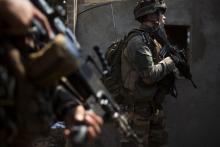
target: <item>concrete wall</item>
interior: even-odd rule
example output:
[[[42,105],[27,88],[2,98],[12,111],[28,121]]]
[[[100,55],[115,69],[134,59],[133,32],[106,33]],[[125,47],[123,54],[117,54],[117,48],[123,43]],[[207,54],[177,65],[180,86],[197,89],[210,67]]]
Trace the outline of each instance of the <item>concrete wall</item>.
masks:
[[[194,79],[199,88],[194,90],[189,81],[182,80],[178,81],[177,85],[179,93],[178,100],[168,97],[166,101],[165,106],[167,112],[167,116],[169,136],[169,147],[220,147],[220,77],[220,31],[219,27],[220,23],[219,14],[219,6],[220,2],[216,0],[170,0],[166,2],[168,3],[167,20],[167,24],[186,25],[190,25],[191,29],[191,42],[190,46],[192,51],[192,71]],[[134,0],[128,0],[125,2],[116,2],[111,5],[104,5],[84,12],[85,7],[80,7],[80,12],[83,12],[79,16],[77,28],[77,37],[83,48],[85,48],[89,52],[94,45],[99,45],[104,52],[106,48],[111,42],[120,38],[133,27],[137,27],[139,25],[133,19],[132,13],[135,2]],[[114,134],[114,132],[108,133],[108,131],[104,129],[105,134],[111,139],[110,143],[108,142],[111,146],[115,145],[114,141],[117,137],[110,134]],[[99,146],[103,146],[102,142]]]
[[[170,1],[171,12],[169,17],[177,20],[181,19],[182,14],[185,18],[189,17],[191,27],[192,51],[192,70],[194,78],[199,87],[199,90],[194,90],[188,82],[184,81],[179,81],[178,86],[180,97],[176,100],[169,99],[167,103],[168,119],[168,123],[170,135],[170,147],[197,147],[201,146],[206,147],[215,147],[220,146],[220,125],[219,127],[220,120],[219,116],[220,112],[219,101],[220,95],[220,78],[218,77],[220,74],[220,63],[219,59],[220,55],[220,42],[219,17],[215,14],[219,14],[219,1],[215,0],[207,1],[204,0],[184,1],[177,0],[179,1]],[[174,8],[178,5],[178,9]],[[180,12],[180,16],[176,15]]]

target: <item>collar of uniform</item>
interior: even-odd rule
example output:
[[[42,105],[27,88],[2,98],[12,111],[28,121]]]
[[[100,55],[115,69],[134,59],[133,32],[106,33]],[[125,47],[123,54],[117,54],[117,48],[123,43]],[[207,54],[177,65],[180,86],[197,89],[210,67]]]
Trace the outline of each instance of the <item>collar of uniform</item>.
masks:
[[[150,27],[144,24],[141,24],[140,29],[141,30],[145,32],[152,33],[156,30],[155,29],[154,27]]]

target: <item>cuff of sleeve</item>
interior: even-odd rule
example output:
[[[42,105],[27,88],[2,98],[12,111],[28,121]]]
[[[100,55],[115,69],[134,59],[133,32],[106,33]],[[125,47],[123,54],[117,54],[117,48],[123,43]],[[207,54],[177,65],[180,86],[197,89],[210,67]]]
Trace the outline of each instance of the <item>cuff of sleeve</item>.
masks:
[[[173,71],[175,69],[175,65],[173,61],[170,57],[167,57],[160,62],[161,63],[165,66],[166,71],[169,72]]]
[[[72,102],[66,102],[68,103],[64,104],[58,108],[56,112],[58,120],[62,120],[63,121],[65,117],[66,116],[72,113],[74,108],[79,104],[76,104]]]

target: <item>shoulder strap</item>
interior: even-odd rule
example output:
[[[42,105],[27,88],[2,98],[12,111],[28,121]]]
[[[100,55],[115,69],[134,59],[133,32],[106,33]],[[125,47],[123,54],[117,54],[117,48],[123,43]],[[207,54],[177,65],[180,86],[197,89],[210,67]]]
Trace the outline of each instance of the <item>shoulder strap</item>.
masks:
[[[142,37],[143,42],[148,46],[151,51],[151,52],[155,54],[154,48],[156,47],[152,44],[154,44],[154,40],[150,37],[149,33],[140,29],[134,29],[135,31],[139,31],[139,32]]]
[[[126,39],[126,44],[127,44],[129,40],[138,35],[139,35],[141,36],[144,43],[148,46],[152,53],[154,53],[154,46],[152,45],[154,41],[153,40],[150,36],[149,33],[144,31],[145,30],[137,29],[133,29],[133,30],[129,32],[127,36],[125,37]],[[133,65],[133,62],[129,61],[129,59],[127,59],[133,67],[134,68],[136,69],[136,66]]]
[[[138,35],[141,35],[142,32],[141,31],[137,29],[134,29],[131,31],[126,35],[124,37],[121,41],[122,43],[120,44],[124,44],[122,46],[121,53],[122,53],[125,47],[126,47],[129,40]]]
[[[141,36],[143,41],[145,44],[149,44],[150,40],[150,37],[148,33],[143,31],[144,30],[138,29],[133,29],[133,30],[129,32],[127,36],[128,36],[128,40],[129,40],[135,36],[140,35]]]
[[[143,35],[144,32],[138,29],[134,29],[130,31],[127,35],[128,36],[125,36],[124,40],[126,45],[126,47],[129,41],[130,40],[134,37],[139,35],[139,37],[140,35],[145,43],[145,39],[143,38],[144,34]],[[130,61],[127,55],[124,54],[125,58],[126,59],[128,63],[131,63],[129,64],[133,67],[132,68],[136,69],[135,64],[134,66],[133,62]],[[122,51],[123,53],[123,50]]]

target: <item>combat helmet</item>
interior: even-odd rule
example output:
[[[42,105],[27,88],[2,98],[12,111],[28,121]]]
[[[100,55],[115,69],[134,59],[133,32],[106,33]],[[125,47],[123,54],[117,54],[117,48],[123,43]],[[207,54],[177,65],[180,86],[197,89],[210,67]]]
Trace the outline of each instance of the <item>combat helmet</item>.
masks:
[[[159,10],[161,10],[164,14],[167,8],[166,4],[165,4],[164,0],[139,0],[137,3],[137,4],[134,9],[134,13],[135,19],[139,21],[141,17],[142,17],[148,14],[154,13]]]

